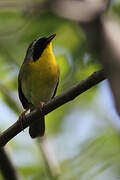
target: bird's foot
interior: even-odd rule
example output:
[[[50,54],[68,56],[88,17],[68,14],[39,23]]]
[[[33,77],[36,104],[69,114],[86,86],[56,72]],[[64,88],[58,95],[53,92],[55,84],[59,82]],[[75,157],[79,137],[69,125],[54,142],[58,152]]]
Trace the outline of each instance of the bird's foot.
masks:
[[[43,111],[43,107],[45,103],[44,102],[40,102],[38,106],[36,107],[40,110],[41,114]]]
[[[44,102],[40,102],[40,105],[39,103],[38,107],[42,113],[42,109],[44,105]]]
[[[26,115],[25,117],[26,112],[30,109],[29,108],[27,109],[20,114],[18,121],[20,122],[22,130],[24,131],[23,120],[26,120]]]

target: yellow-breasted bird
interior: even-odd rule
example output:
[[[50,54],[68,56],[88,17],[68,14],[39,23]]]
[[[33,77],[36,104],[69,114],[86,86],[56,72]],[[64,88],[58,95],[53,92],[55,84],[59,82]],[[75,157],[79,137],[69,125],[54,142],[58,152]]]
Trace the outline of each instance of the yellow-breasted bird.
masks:
[[[54,56],[52,48],[52,42],[51,44],[52,39],[57,35],[55,34],[50,35],[52,36],[47,37],[43,37],[33,41],[29,46],[23,63],[20,70],[18,78],[18,92],[20,100],[24,108],[24,109],[28,110],[28,109],[32,110],[36,107],[40,107],[41,110],[43,103],[45,103],[54,97],[56,92],[59,81],[59,68]],[[45,131],[45,124],[44,117],[41,117],[40,121],[34,123],[30,126],[29,131],[30,136],[33,138],[40,136],[43,136]]]

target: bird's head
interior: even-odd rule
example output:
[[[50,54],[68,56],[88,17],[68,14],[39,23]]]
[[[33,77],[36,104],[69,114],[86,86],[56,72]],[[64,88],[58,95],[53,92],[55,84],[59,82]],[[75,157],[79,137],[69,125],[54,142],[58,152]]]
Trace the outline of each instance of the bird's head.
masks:
[[[51,47],[51,43],[52,39],[57,35],[55,34],[50,35],[52,36],[46,37],[41,37],[36,40],[33,41],[29,46],[27,50],[26,56],[24,62],[24,63],[32,61],[37,61],[40,57],[44,51],[44,50],[48,48],[49,50]]]

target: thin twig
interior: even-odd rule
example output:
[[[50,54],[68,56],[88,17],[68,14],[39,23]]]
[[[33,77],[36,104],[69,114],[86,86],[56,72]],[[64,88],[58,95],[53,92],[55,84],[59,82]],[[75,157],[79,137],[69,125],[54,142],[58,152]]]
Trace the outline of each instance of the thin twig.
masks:
[[[8,155],[7,151],[5,149],[1,148],[0,151],[0,169],[3,176],[4,180],[11,180],[9,179],[15,180],[19,180],[21,179],[20,176],[17,171],[11,160]]]
[[[46,115],[64,104],[70,101],[71,101],[79,95],[86,91],[100,82],[106,79],[104,72],[104,70],[99,70],[101,71],[95,72],[90,76],[86,79],[80,83],[74,86],[61,95],[58,96],[53,99],[44,105],[42,114],[40,110],[40,109],[37,108],[33,111],[27,115],[26,114],[26,119],[23,119],[22,121],[23,126],[22,128],[21,123],[19,120],[10,127],[2,133],[1,132],[0,139],[0,147],[4,146],[7,143],[14,137],[19,133],[29,126],[31,124],[37,121],[39,121],[41,115]]]
[[[58,180],[60,177],[61,171],[59,165],[55,156],[55,153],[53,149],[52,145],[48,139],[47,140],[46,136],[38,138],[37,137],[37,142],[40,149],[40,151],[42,155],[43,162],[45,166],[46,172],[49,178],[49,179],[54,180]]]

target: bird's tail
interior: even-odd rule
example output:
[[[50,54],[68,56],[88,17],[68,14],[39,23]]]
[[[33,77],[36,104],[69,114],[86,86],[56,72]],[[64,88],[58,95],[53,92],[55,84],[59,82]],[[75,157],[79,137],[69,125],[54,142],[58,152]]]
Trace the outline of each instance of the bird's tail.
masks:
[[[39,121],[36,122],[31,125],[30,125],[29,129],[29,133],[31,137],[31,138],[35,138],[41,136],[43,136],[45,132],[45,121],[44,116],[42,116]]]

